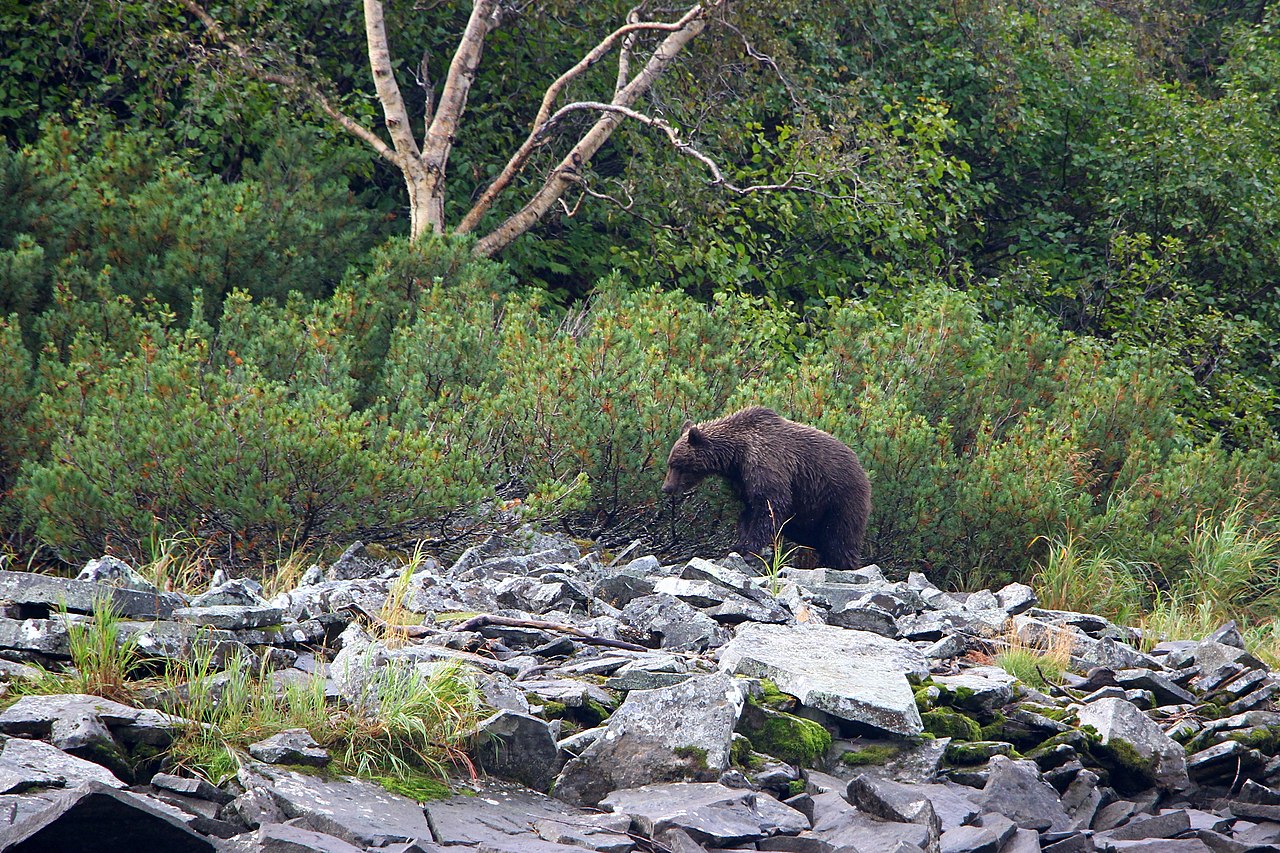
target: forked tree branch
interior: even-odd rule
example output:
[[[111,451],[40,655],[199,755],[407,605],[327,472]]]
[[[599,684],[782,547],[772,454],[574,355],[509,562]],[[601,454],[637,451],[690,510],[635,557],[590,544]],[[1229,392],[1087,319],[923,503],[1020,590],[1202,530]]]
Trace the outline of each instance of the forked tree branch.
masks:
[[[530,133],[499,174],[481,195],[457,226],[458,233],[467,233],[473,230],[501,193],[506,190],[526,165],[534,150],[542,144],[553,124],[551,110],[567,84],[597,63],[621,40],[623,45],[619,60],[619,75],[613,103],[631,104],[653,84],[661,69],[632,94],[626,94],[645,72],[641,72],[634,81],[623,79],[629,68],[630,42],[639,31],[664,31],[678,35],[696,24],[695,36],[705,25],[706,8],[697,3],[678,20],[671,23],[630,21],[604,38],[576,64],[558,77],[547,89],[534,120]],[[628,17],[638,14],[634,8]],[[669,36],[663,47],[673,40]],[[655,59],[663,48],[655,52]]]

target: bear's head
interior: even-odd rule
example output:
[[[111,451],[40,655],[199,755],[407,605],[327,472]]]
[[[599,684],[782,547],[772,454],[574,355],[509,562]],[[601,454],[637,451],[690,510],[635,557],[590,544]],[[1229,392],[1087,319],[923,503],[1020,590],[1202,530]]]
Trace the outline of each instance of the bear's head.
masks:
[[[682,428],[682,433],[671,449],[667,463],[667,472],[662,488],[664,494],[673,495],[688,491],[708,476],[716,472],[714,464],[714,455],[710,451],[710,440],[705,432],[687,419]]]

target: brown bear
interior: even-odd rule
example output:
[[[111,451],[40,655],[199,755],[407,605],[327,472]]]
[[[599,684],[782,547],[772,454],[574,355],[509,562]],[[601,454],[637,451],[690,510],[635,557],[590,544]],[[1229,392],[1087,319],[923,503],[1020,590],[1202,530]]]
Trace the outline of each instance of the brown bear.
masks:
[[[868,478],[853,450],[827,432],[786,419],[763,406],[751,406],[728,416],[695,425],[686,420],[681,435],[670,451],[663,493],[673,495],[689,490],[709,475],[720,475],[727,479],[744,506],[739,521],[736,548],[744,557],[759,556],[780,531],[793,541],[817,550],[824,566],[841,569],[860,568],[860,550],[870,510],[870,487]]]

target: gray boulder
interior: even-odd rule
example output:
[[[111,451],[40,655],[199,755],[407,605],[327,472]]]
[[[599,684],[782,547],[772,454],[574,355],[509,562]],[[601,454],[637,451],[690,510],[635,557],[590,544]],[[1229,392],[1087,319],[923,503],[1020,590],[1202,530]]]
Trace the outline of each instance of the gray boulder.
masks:
[[[926,659],[914,647],[867,632],[849,630],[827,625],[803,624],[788,626],[747,623],[739,628],[733,640],[721,651],[720,666],[724,671],[771,680],[784,692],[796,696],[802,705],[848,720],[897,734],[914,735],[924,730],[907,674],[922,676],[929,672]]]
[[[88,614],[93,612],[96,600],[104,596],[110,599],[116,612],[127,618],[138,619],[168,618],[175,606],[181,606],[184,602],[183,597],[170,593],[137,590],[28,572],[0,571],[0,599],[25,609],[40,611],[21,614],[30,617],[42,616],[63,608],[71,612]]]
[[[648,635],[647,642],[669,650],[704,651],[722,646],[729,638],[729,633],[713,619],[690,605],[670,595],[655,594],[631,600],[622,610],[622,622],[635,630]]]
[[[331,759],[329,753],[318,745],[307,729],[295,728],[282,731],[263,740],[254,743],[249,746],[249,754],[255,759],[270,764],[287,764],[322,767],[327,765]]]
[[[612,792],[600,804],[602,809],[630,816],[633,827],[648,838],[658,838],[671,829],[682,830],[699,843],[719,847],[742,844],[779,834],[794,835],[809,829],[809,820],[798,811],[765,795],[748,790],[729,788],[716,783],[677,783],[650,785]]]
[[[473,757],[479,767],[497,777],[517,781],[539,791],[546,792],[555,780],[560,768],[559,749],[550,727],[546,721],[530,715],[504,710],[479,723]]]
[[[108,770],[97,763],[78,758],[42,741],[22,738],[4,738],[0,745],[0,794],[20,793],[39,788],[70,788],[86,782],[95,782],[113,788],[122,788],[125,784]]]
[[[262,595],[263,587],[259,582],[249,578],[238,578],[225,581],[194,597],[188,606],[195,607],[206,607],[223,605],[249,607],[261,606],[268,603]]]
[[[632,691],[609,719],[604,734],[564,767],[552,790],[555,796],[573,804],[594,805],[610,791],[653,783],[685,780],[708,781],[716,779],[730,766],[730,745],[745,699],[741,686],[727,674],[714,674],[690,679],[674,686],[649,690]]]
[[[1117,740],[1131,747],[1136,756],[1145,763],[1145,769],[1154,783],[1165,792],[1178,792],[1187,790],[1191,785],[1187,767],[1186,754],[1183,746],[1167,736],[1161,728],[1144,713],[1127,700],[1116,698],[1105,698],[1084,706],[1078,710],[1078,719],[1081,726],[1090,725],[1099,733],[1103,747]]]
[[[90,781],[57,796],[49,807],[16,823],[0,833],[0,848],[8,853],[50,853],[54,851],[92,850],[96,853],[136,853],[140,850],[154,850],[169,853],[212,853],[218,849],[214,841],[193,831],[168,808],[147,797],[119,790],[113,785]]]
[[[112,556],[104,555],[87,563],[74,580],[121,588],[154,595],[159,592],[158,588],[126,563]]]
[[[1003,756],[993,756],[990,762],[990,778],[977,800],[984,810],[1004,815],[1022,828],[1043,831],[1068,829],[1070,820],[1055,789],[1044,780],[1034,762],[1023,760],[1012,760]]]

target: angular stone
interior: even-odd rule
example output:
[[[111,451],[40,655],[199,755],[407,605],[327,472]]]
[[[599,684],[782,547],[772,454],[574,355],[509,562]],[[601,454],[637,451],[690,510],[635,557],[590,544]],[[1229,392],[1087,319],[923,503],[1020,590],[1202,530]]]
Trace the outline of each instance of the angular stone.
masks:
[[[554,786],[554,796],[574,804],[595,805],[608,791],[653,783],[685,779],[710,782],[730,767],[730,743],[745,701],[742,685],[728,675],[719,673],[695,678],[670,687],[631,692],[609,719],[604,734],[565,766]]]
[[[395,573],[399,567],[395,560],[381,559],[371,554],[363,542],[357,541],[347,548],[341,556],[331,565],[326,573],[329,580],[346,580],[375,578],[386,572]]]
[[[157,773],[150,779],[153,787],[190,797],[204,800],[219,804],[230,802],[234,797],[206,780],[161,773]]]
[[[520,782],[535,790],[546,792],[554,781],[561,767],[559,748],[547,722],[530,715],[507,711],[500,711],[479,724],[473,755],[478,766],[496,777]]]
[[[173,614],[173,619],[178,622],[226,630],[237,630],[252,629],[280,625],[284,615],[283,608],[265,606],[213,605],[212,606],[176,608]]]
[[[963,704],[965,708],[975,711],[984,710],[988,711],[997,710],[1013,700],[1013,687],[1017,683],[1017,679],[998,666],[981,666],[965,670],[956,675],[935,675],[932,681],[946,693],[968,695]]]
[[[63,608],[70,612],[92,614],[96,600],[103,596],[108,597],[117,613],[128,619],[167,619],[175,607],[184,603],[180,596],[170,593],[146,592],[28,572],[0,571],[0,599],[22,607],[31,607],[43,612],[29,614],[42,616]]]
[[[996,597],[999,605],[1005,612],[1011,616],[1020,614],[1037,605],[1038,601],[1036,594],[1030,586],[1019,583],[1010,583],[996,593]]]
[[[675,783],[653,785],[614,791],[599,803],[601,807],[615,813],[630,815],[633,826],[651,839],[671,828],[682,829],[700,843],[724,846],[739,844],[778,834],[796,834],[809,829],[809,821],[804,815],[766,795],[747,790],[728,788],[717,783]]]
[[[424,806],[432,833],[439,844],[472,846],[496,843],[512,838],[524,841],[535,840],[531,834],[535,826],[543,821],[554,821],[575,825],[589,817],[587,812],[515,784],[491,779],[481,779],[472,786],[476,790],[430,802]]]
[[[306,728],[294,728],[285,730],[249,746],[249,752],[252,757],[269,764],[289,764],[320,767],[325,766],[330,762],[331,758],[328,752],[320,747]]]
[[[87,582],[131,590],[155,596],[160,592],[157,587],[123,561],[108,555],[88,561],[75,579],[76,581]]]
[[[165,807],[146,797],[119,790],[113,785],[90,781],[58,795],[49,807],[7,828],[0,835],[0,848],[8,853],[51,853],[55,851],[93,850],[97,853],[136,853],[141,850],[165,851],[169,853],[214,853],[218,848],[212,840],[196,833]]]
[[[977,800],[985,810],[1005,815],[1020,827],[1040,831],[1065,829],[1070,825],[1070,820],[1055,789],[1043,780],[1034,762],[1022,760],[1012,760],[1003,756],[994,756],[990,762],[990,778]]]
[[[893,639],[898,638],[901,634],[896,617],[889,611],[872,603],[860,600],[849,602],[842,607],[831,611],[827,617],[827,623],[843,628],[869,632]]]
[[[1111,839],[1120,840],[1164,839],[1172,838],[1190,829],[1190,818],[1184,809],[1166,811],[1156,815],[1140,815],[1121,826],[1109,831],[1108,835]]]
[[[5,738],[0,745],[0,794],[21,793],[36,788],[56,787],[74,787],[85,782],[96,782],[115,788],[122,788],[125,784],[108,770],[100,765],[68,754],[42,741],[22,738]]]
[[[539,837],[545,841],[593,850],[599,853],[628,853],[637,845],[629,834],[631,821],[628,815],[602,814],[591,814],[574,817],[556,818],[543,818],[532,825]]]
[[[957,826],[944,832],[940,838],[940,847],[941,853],[998,853],[1000,846],[1000,839],[993,830],[981,827],[971,826]]]
[[[648,644],[657,645],[664,649],[675,650],[705,651],[722,645],[729,640],[729,633],[713,619],[685,602],[668,595],[655,594],[631,600],[623,609],[623,622],[639,631],[645,632],[651,637]]]
[[[263,606],[268,603],[262,595],[263,588],[260,583],[250,578],[238,578],[224,581],[192,599],[188,606],[198,608],[223,605],[253,607]]]
[[[257,853],[335,853],[362,853],[363,849],[334,836],[295,826],[274,823],[261,825],[256,833]]]
[[[266,794],[284,816],[296,825],[332,835],[361,847],[376,847],[404,841],[431,841],[431,834],[421,807],[407,798],[390,792],[372,783],[354,779],[327,780],[270,765],[246,763],[239,770],[239,781],[244,788]]]
[[[929,828],[918,824],[908,824],[883,821],[861,813],[834,791],[813,795],[814,812],[812,831],[800,834],[800,838],[815,838],[830,844],[837,849],[848,848],[859,851],[897,851],[902,844],[912,845],[915,850],[926,850],[929,839]]]
[[[875,817],[894,822],[919,824],[928,830],[928,847],[936,847],[942,831],[941,822],[930,800],[913,786],[875,778],[865,774],[851,781],[846,792],[846,799],[856,808]]]
[[[1115,676],[1118,685],[1126,689],[1140,689],[1150,691],[1154,694],[1157,706],[1181,704],[1193,704],[1197,701],[1194,695],[1180,687],[1164,676],[1150,669],[1137,668],[1117,670]]]
[[[747,624],[740,627],[735,637],[721,652],[720,667],[727,671],[772,680],[782,691],[797,697],[802,705],[854,722],[862,723],[896,734],[919,734],[923,727],[906,674],[927,675],[928,663],[916,648],[870,633],[814,624],[788,626]]]
[[[1127,743],[1145,764],[1145,771],[1161,790],[1172,792],[1184,791],[1190,787],[1185,751],[1182,745],[1170,739],[1156,723],[1132,704],[1122,699],[1108,698],[1086,705],[1077,712],[1080,726],[1091,725],[1099,734],[1103,745],[1110,744],[1113,739]]]

